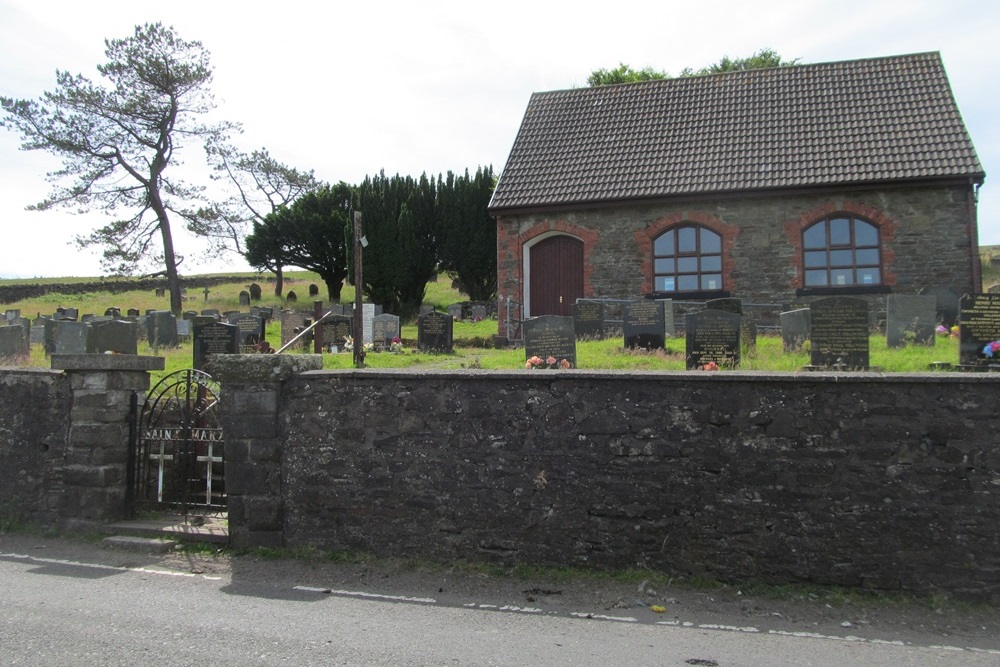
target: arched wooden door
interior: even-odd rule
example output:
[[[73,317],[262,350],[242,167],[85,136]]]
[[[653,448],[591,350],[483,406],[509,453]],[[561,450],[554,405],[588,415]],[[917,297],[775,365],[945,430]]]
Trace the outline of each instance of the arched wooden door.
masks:
[[[530,248],[530,269],[529,282],[530,308],[529,312],[531,317],[550,314],[567,316],[572,315],[572,307],[576,299],[584,296],[584,246],[582,241],[569,236],[561,235],[544,239]]]

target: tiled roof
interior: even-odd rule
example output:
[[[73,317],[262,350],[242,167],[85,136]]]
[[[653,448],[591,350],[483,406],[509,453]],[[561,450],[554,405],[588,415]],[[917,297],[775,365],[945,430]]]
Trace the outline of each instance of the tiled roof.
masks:
[[[804,65],[533,94],[490,205],[493,211],[636,199],[886,181],[964,177],[981,181],[985,174],[963,122],[938,52],[872,59]]]

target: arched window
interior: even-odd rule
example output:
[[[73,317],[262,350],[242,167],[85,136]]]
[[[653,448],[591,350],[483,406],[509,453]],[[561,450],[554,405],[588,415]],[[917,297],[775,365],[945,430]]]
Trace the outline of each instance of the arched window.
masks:
[[[722,236],[706,227],[693,224],[682,224],[669,229],[653,240],[654,277],[653,288],[655,292],[702,292],[723,290]]]
[[[879,228],[872,223],[859,217],[842,214],[836,214],[820,220],[805,228],[802,233],[804,287],[831,287],[881,285],[882,278]]]

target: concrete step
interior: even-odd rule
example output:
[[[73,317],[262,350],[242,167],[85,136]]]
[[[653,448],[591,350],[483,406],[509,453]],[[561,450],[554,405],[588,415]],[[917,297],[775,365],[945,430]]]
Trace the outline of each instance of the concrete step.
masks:
[[[125,535],[115,535],[104,538],[101,542],[101,545],[106,548],[135,552],[159,554],[167,553],[177,548],[178,543],[172,540],[161,538],[154,538],[140,537]]]
[[[228,521],[226,516],[209,516],[193,515],[189,516],[171,515],[122,521],[104,525],[103,529],[105,533],[111,535],[166,539],[175,541],[196,542],[219,544],[227,544],[229,540]]]

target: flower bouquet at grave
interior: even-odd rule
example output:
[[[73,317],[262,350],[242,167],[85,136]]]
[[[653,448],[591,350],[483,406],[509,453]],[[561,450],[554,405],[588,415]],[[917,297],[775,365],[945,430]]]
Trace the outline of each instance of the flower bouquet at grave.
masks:
[[[1000,341],[992,341],[984,346],[982,350],[982,355],[987,358],[1000,360]]]
[[[568,369],[573,366],[567,359],[557,360],[553,356],[543,359],[538,356],[533,356],[526,361],[525,368],[530,370],[537,369]]]
[[[354,348],[354,344],[353,337],[347,336],[344,340],[343,349],[347,352],[353,352]]]
[[[392,338],[389,347],[389,351],[393,353],[401,353],[403,350],[403,346],[402,341],[400,337],[397,336]]]

